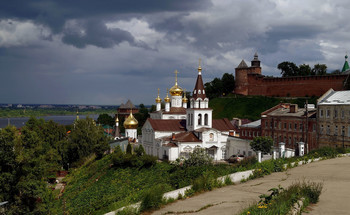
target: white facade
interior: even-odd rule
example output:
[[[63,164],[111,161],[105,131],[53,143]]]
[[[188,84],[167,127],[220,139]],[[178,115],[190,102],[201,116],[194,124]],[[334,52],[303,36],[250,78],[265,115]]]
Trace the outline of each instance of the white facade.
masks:
[[[125,136],[131,138],[137,139],[137,129],[125,129]]]
[[[232,155],[237,155],[254,156],[257,154],[251,149],[250,144],[251,140],[243,139],[242,139],[235,137],[229,136],[227,140],[226,151],[226,159],[227,159]]]
[[[191,108],[186,110],[186,125],[187,129],[191,131],[196,130],[203,127],[207,128],[211,128],[212,126],[212,109],[195,109]]]

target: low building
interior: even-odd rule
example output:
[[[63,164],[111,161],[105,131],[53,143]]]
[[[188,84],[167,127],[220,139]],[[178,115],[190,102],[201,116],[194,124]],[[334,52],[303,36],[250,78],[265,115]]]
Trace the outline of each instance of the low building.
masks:
[[[251,149],[250,144],[251,140],[247,139],[243,139],[231,136],[230,135],[227,139],[226,148],[226,159],[227,159],[232,155],[239,155],[250,156],[254,156],[257,154]]]
[[[320,146],[344,147],[346,148],[350,147],[350,90],[344,91],[335,91],[331,89],[318,99],[318,108],[317,112],[318,120],[318,139]]]
[[[310,106],[310,104],[308,108],[298,108],[298,105],[294,104],[285,103],[281,103],[266,111],[261,114],[261,126],[262,136],[267,136],[271,137],[274,141],[274,146],[278,147],[278,144],[282,142],[285,143],[285,147],[291,149],[298,150],[298,142],[305,142],[306,152],[318,148],[317,140],[316,125],[316,110],[314,106]]]
[[[245,139],[252,140],[256,137],[261,136],[261,118],[260,120],[256,120],[256,121],[241,125],[239,128],[239,136],[241,139]]]

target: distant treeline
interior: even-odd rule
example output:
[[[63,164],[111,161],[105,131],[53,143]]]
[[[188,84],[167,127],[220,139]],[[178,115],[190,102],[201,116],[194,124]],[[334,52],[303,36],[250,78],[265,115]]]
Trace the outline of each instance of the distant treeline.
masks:
[[[37,117],[41,116],[60,115],[76,115],[77,113],[77,109],[67,109],[55,108],[45,109],[41,108],[31,109],[27,109],[21,108],[23,109],[15,108],[0,108],[0,116],[1,118],[14,117]],[[114,108],[110,108],[112,109],[84,109],[78,110],[78,114],[81,115],[95,115],[105,113],[116,113],[117,110]]]

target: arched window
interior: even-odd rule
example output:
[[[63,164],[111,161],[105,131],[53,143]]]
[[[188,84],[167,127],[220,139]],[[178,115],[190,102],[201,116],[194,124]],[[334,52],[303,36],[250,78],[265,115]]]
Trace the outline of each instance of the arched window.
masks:
[[[194,119],[192,118],[194,118],[192,113],[191,116],[191,126],[193,126],[193,123]]]
[[[207,125],[208,125],[208,114],[205,114],[204,117],[204,124]]]
[[[187,125],[190,125],[190,119],[191,121],[190,117],[190,114],[188,114]]]
[[[198,125],[201,125],[202,123],[202,115],[200,114],[198,114]]]

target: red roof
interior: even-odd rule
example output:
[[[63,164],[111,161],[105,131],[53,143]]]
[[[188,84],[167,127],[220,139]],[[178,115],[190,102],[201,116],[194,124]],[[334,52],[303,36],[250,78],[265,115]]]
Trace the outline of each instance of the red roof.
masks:
[[[148,118],[147,120],[149,121],[154,131],[186,131],[186,120],[162,119],[154,119]]]
[[[220,131],[225,131],[236,130],[235,128],[227,118],[223,118],[225,119],[213,119],[212,122],[212,127]]]
[[[173,139],[172,140],[172,135],[170,136],[165,137],[162,139],[166,141],[170,141],[187,142],[201,142],[196,135],[192,132],[183,132],[181,133],[175,134],[175,138]]]
[[[204,99],[206,98],[204,87],[203,83],[202,76],[201,74],[198,74],[196,83],[194,89],[192,96],[195,99],[199,98]],[[200,91],[201,93],[199,94],[198,92]]]

